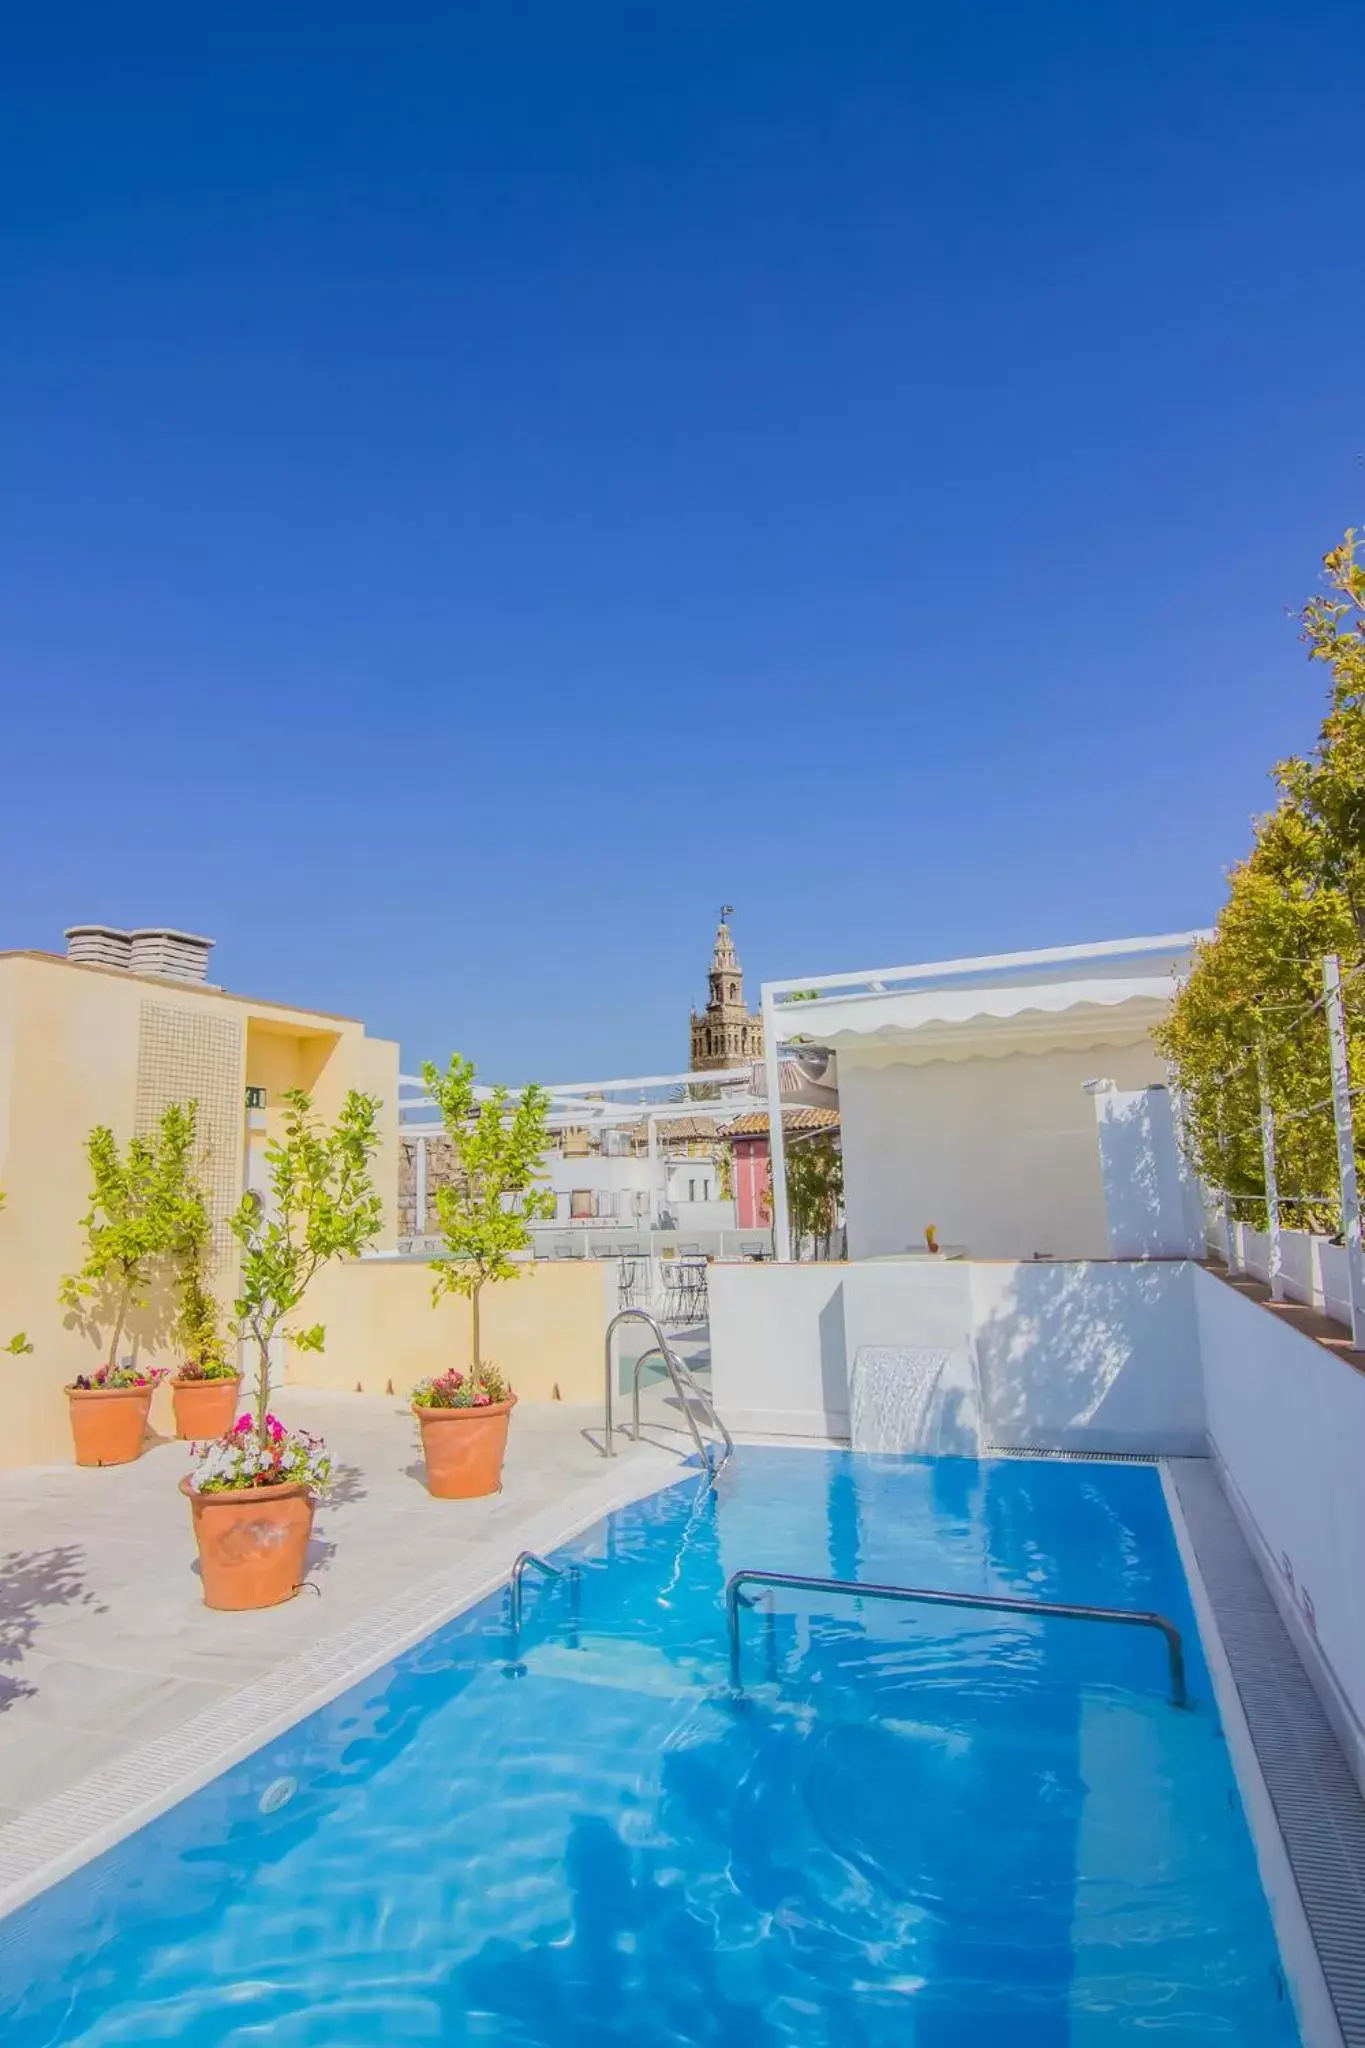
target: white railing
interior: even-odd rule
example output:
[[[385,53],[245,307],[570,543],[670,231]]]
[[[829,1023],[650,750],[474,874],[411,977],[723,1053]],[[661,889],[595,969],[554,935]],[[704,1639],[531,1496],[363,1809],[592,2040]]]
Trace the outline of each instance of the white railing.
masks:
[[[1349,1329],[1351,1324],[1350,1271],[1346,1246],[1319,1234],[1282,1228],[1279,1234],[1279,1278],[1281,1298],[1316,1309]],[[1271,1233],[1234,1221],[1230,1237],[1221,1214],[1210,1219],[1207,1242],[1233,1273],[1245,1273],[1270,1286],[1273,1272]]]
[[[1274,1300],[1301,1301],[1346,1324],[1357,1347],[1365,1347],[1365,1265],[1358,1183],[1354,1101],[1365,1089],[1352,1085],[1343,988],[1365,970],[1360,961],[1343,977],[1337,955],[1322,959],[1323,994],[1271,1035],[1250,1040],[1221,1079],[1225,1081],[1254,1058],[1259,1098],[1259,1132],[1264,1187],[1208,1191],[1216,1210],[1207,1232],[1232,1273],[1247,1272],[1266,1283]],[[1315,1103],[1275,1111],[1267,1075],[1267,1046],[1304,1027],[1325,1033],[1331,1092]],[[1337,1165],[1336,1189],[1286,1192],[1280,1181],[1280,1125],[1308,1116],[1328,1117],[1334,1130]],[[1305,1209],[1338,1213],[1343,1241],[1339,1246],[1320,1234],[1285,1227],[1284,1212],[1301,1213]],[[1234,1216],[1238,1204],[1251,1201],[1264,1208],[1269,1228],[1257,1232]]]

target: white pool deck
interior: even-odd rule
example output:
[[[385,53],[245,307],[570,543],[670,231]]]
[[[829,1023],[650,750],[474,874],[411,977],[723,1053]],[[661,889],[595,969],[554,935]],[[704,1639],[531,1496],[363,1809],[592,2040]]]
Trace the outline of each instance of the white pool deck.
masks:
[[[133,1465],[97,1471],[60,1466],[0,1474],[0,1912],[13,1905],[372,1670],[504,1580],[519,1550],[549,1550],[611,1510],[679,1478],[691,1445],[656,1393],[645,1404],[650,1444],[619,1442],[619,1455],[607,1461],[583,1432],[601,1439],[601,1408],[521,1403],[514,1414],[503,1491],[481,1502],[436,1502],[425,1491],[415,1419],[401,1399],[287,1389],[274,1404],[284,1420],[321,1432],[336,1460],[337,1482],[315,1525],[307,1589],[283,1607],[247,1614],[212,1613],[202,1602],[187,1504],[177,1485],[189,1462],[184,1444],[156,1441]]]

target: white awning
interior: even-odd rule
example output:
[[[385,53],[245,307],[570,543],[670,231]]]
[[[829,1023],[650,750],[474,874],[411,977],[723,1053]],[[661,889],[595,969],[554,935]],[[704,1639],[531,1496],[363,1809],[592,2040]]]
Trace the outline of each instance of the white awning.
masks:
[[[779,1009],[780,1030],[789,1029],[819,1045],[877,1054],[881,1048],[898,1060],[1005,1056],[1013,1051],[1125,1044],[1140,1041],[1164,1015],[1176,990],[1174,976],[1166,975],[1059,980],[1034,984],[993,984],[828,996]]]

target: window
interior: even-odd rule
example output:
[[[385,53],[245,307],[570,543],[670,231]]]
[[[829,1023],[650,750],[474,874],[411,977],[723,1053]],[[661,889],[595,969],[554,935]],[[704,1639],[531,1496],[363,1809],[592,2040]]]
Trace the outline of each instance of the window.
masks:
[[[592,1190],[577,1189],[570,1192],[570,1220],[591,1218],[594,1213],[594,1199]]]
[[[615,1191],[599,1190],[596,1195],[596,1204],[595,1212],[598,1218],[615,1218],[618,1213],[618,1196]]]

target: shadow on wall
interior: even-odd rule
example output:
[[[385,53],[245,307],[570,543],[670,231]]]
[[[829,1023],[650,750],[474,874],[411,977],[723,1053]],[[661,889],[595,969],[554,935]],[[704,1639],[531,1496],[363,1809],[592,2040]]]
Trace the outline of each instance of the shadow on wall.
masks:
[[[848,1432],[850,1407],[850,1380],[847,1356],[843,1288],[840,1284],[820,1311],[818,1319],[821,1389],[826,1431],[830,1436],[842,1436]]]
[[[1097,1095],[1097,1130],[1110,1253],[1117,1258],[1178,1257],[1202,1252],[1202,1213],[1196,1200],[1192,1205],[1177,1138],[1171,1097],[1165,1088],[1157,1086],[1134,1092],[1110,1091]]]
[[[1162,1193],[1155,1155],[1151,1090],[1101,1097],[1098,1135],[1108,1228],[1112,1246],[1140,1254],[1160,1225]]]
[[[23,1658],[33,1648],[44,1611],[54,1607],[97,1604],[83,1577],[84,1555],[78,1546],[66,1545],[33,1552],[12,1551],[0,1558],[0,1714],[20,1699],[33,1697],[39,1688],[22,1674]]]
[[[174,1350],[178,1318],[178,1300],[174,1288],[161,1277],[150,1283],[143,1298],[127,1308],[118,1346],[118,1358],[124,1360],[164,1361]],[[66,1309],[62,1326],[84,1338],[91,1351],[90,1361],[79,1370],[91,1371],[105,1360],[117,1318],[119,1290],[115,1285],[99,1283],[79,1307]]]
[[[976,1337],[985,1442],[995,1445],[1202,1455],[1206,1446],[1203,1400],[1191,1267],[1183,1261],[1115,1262],[980,1267],[975,1277],[979,1292]],[[994,1287],[994,1300],[979,1299]]]

